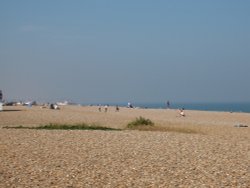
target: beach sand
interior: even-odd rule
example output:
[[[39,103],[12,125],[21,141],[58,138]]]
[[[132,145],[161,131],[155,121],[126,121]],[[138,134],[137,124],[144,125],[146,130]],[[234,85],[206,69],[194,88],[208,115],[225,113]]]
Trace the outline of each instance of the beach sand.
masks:
[[[250,113],[244,113],[185,111],[186,117],[179,117],[178,111],[173,109],[138,109],[120,108],[119,112],[115,112],[115,107],[109,107],[108,112],[99,112],[97,106],[88,107],[74,106],[62,106],[60,110],[43,109],[38,106],[29,108],[29,107],[17,106],[13,107],[4,107],[4,111],[0,112],[0,187],[250,187]],[[13,129],[5,129],[4,126],[37,126],[52,123],[66,123],[71,124],[84,122],[108,127],[124,129],[123,131],[55,130]],[[139,116],[152,120],[159,131],[142,131],[126,129],[126,125]],[[234,127],[239,124],[249,126],[244,128]],[[190,134],[188,130],[192,130]]]

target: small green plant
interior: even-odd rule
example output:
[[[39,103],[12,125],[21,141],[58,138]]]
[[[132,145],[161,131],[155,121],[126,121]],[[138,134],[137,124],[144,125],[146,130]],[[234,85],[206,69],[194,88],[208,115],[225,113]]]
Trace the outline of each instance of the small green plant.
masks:
[[[139,118],[135,118],[137,119],[131,122],[126,126],[129,128],[134,128],[140,126],[153,126],[154,124],[150,119],[146,119],[140,116]]]

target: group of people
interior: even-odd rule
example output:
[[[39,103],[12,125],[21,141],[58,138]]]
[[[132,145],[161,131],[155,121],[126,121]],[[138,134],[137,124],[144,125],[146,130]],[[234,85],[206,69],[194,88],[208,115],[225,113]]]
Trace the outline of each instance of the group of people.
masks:
[[[108,104],[104,106],[104,112],[108,112],[109,105]],[[129,102],[128,103],[127,108],[134,108],[132,104]],[[102,111],[102,107],[100,103],[98,106],[98,111],[101,112]],[[115,111],[118,112],[120,111],[120,109],[118,105],[115,106]]]
[[[105,113],[109,111],[108,110],[109,105],[105,105],[104,107],[104,111]],[[100,113],[102,111],[102,107],[99,103],[98,110]],[[117,104],[115,108],[117,113],[118,111],[119,113],[119,109],[120,110],[118,105]]]
[[[182,108],[178,109],[179,118],[180,117],[185,117],[186,115],[184,111],[184,108]],[[104,107],[104,112],[107,113],[108,111],[109,106],[107,103]],[[102,106],[100,103],[98,106],[98,111],[101,112],[102,112]],[[115,106],[115,111],[118,112],[120,111],[118,110],[120,110],[118,105]],[[131,103],[128,103],[127,108],[133,108],[133,107]],[[171,108],[170,107],[170,104],[168,100],[167,102],[167,109]]]
[[[182,109],[178,109],[179,116],[181,117],[185,117],[186,116],[184,110],[184,108],[180,108]],[[166,108],[169,109],[170,109],[170,103],[168,100],[166,103]]]

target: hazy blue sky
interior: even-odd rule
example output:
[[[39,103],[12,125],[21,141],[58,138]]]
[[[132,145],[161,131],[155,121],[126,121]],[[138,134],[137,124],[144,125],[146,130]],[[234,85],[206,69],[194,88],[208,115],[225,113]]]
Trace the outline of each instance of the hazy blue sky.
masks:
[[[87,0],[45,0],[41,1],[29,0],[0,0],[0,87],[3,91],[5,99],[16,99],[46,101],[52,101],[67,100],[84,103],[115,102],[163,102],[167,100],[173,101],[196,102],[229,102],[250,101],[250,0],[162,0],[156,1],[150,0]]]

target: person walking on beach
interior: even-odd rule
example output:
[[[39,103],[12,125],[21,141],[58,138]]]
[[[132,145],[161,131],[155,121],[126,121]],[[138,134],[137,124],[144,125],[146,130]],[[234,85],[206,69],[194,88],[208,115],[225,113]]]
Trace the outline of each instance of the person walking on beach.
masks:
[[[166,104],[167,104],[167,109],[171,108],[170,107],[170,102],[168,100]]]
[[[3,102],[2,104],[3,97],[2,90],[0,90],[0,111],[3,111]]]
[[[119,112],[119,108],[117,104],[116,107],[116,112]]]
[[[99,112],[101,112],[101,107],[100,103],[98,108]]]
[[[108,110],[108,105],[105,105],[104,109],[105,107],[105,114]]]

